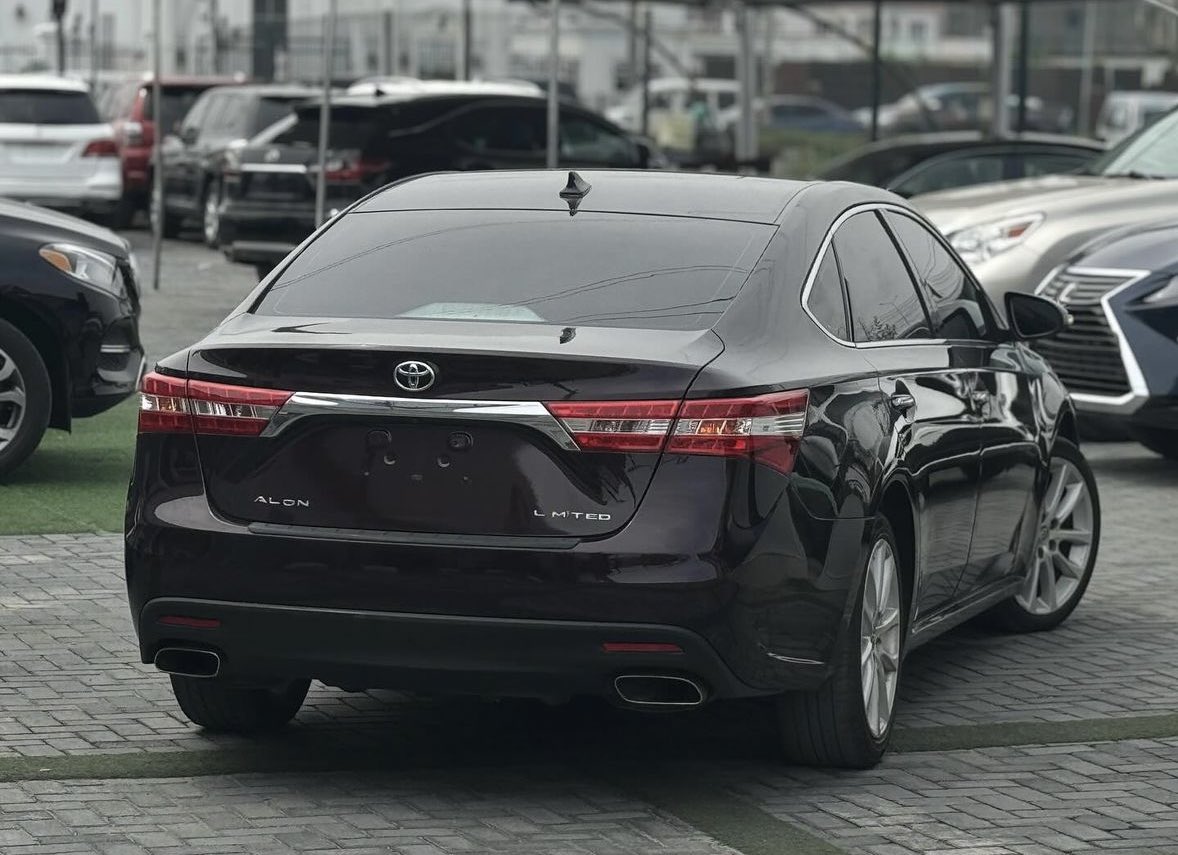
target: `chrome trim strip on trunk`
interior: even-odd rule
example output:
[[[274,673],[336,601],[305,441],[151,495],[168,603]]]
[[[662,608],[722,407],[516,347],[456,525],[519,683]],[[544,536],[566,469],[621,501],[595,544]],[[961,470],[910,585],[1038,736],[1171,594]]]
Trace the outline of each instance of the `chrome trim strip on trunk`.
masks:
[[[426,399],[301,392],[296,392],[274,415],[260,436],[271,437],[279,435],[292,424],[306,417],[327,415],[378,416],[389,418],[464,421],[488,421],[518,425],[540,432],[566,451],[580,451],[572,437],[542,403],[522,401],[445,399]]]

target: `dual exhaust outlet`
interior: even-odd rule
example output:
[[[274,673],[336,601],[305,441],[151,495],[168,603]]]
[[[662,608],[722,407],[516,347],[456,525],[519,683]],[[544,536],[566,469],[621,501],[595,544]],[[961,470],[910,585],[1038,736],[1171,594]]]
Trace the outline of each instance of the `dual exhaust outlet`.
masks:
[[[703,704],[707,695],[701,684],[689,677],[670,675],[644,674],[623,674],[614,678],[613,685],[617,698],[626,705],[638,708],[655,709],[681,709],[697,707]],[[221,658],[215,651],[191,647],[163,647],[156,652],[153,662],[159,670],[172,675],[193,678],[209,679],[217,677],[221,669]]]

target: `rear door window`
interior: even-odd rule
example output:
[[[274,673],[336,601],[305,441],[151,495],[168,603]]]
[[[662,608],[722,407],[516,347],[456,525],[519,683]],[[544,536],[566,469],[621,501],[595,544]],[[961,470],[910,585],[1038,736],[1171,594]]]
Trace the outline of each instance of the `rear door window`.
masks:
[[[454,120],[454,135],[458,141],[478,152],[499,152],[519,154],[542,152],[546,144],[545,113],[542,105],[534,108],[522,107],[492,107],[470,110]]]
[[[915,286],[898,249],[875,212],[864,212],[852,216],[836,232],[833,242],[848,295],[854,341],[865,342],[931,338],[931,326]]]
[[[638,166],[639,159],[636,145],[629,139],[606,127],[583,116],[565,114],[561,117],[560,132],[560,148],[562,158],[575,163],[595,163],[619,166]]]
[[[889,212],[885,216],[908,257],[932,317],[934,333],[937,338],[973,340],[985,340],[993,326],[988,307],[973,279],[941,243],[924,225],[905,215]]]
[[[445,210],[352,213],[299,254],[261,298],[254,311],[264,315],[311,317],[488,320],[562,325],[685,330],[710,328],[740,290],[775,230],[774,226],[726,221],[583,212],[574,217],[554,211],[477,211]]]
[[[89,94],[85,92],[39,89],[8,89],[0,91],[0,124],[67,125],[90,125],[103,123]]]

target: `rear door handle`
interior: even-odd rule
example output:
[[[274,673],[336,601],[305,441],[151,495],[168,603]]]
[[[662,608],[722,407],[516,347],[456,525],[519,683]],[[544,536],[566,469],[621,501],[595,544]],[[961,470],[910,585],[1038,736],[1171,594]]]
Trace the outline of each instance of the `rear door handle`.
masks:
[[[913,395],[906,393],[897,393],[890,396],[889,403],[894,410],[901,413],[907,413],[913,410],[916,405],[916,401]]]

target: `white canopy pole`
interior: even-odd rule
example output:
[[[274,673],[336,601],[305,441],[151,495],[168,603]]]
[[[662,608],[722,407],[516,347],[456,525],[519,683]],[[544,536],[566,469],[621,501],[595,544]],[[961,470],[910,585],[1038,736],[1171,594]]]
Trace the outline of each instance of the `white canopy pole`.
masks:
[[[162,52],[160,0],[153,0],[153,51],[152,112],[154,123],[153,146],[153,205],[155,215],[152,219],[153,241],[152,253],[153,257],[152,284],[155,291],[160,289],[163,226],[166,215],[164,206],[163,177],[164,168],[162,139],[167,131],[162,120],[161,57]]]
[[[560,26],[559,22],[560,0],[550,0],[550,29],[549,74],[547,98],[547,153],[546,164],[549,169],[557,168],[559,160],[559,48]]]
[[[736,156],[738,161],[747,162],[756,159],[758,144],[755,118],[753,114],[753,102],[756,73],[752,15],[747,4],[742,0],[736,10],[738,26],[739,48],[737,63],[739,90],[738,96],[739,118],[737,127]]]
[[[326,17],[323,56],[323,86],[319,128],[315,209],[315,222],[316,228],[325,221],[326,194],[326,159],[329,140],[329,133],[331,98],[331,89],[336,27],[337,0],[330,0],[329,9]]]

